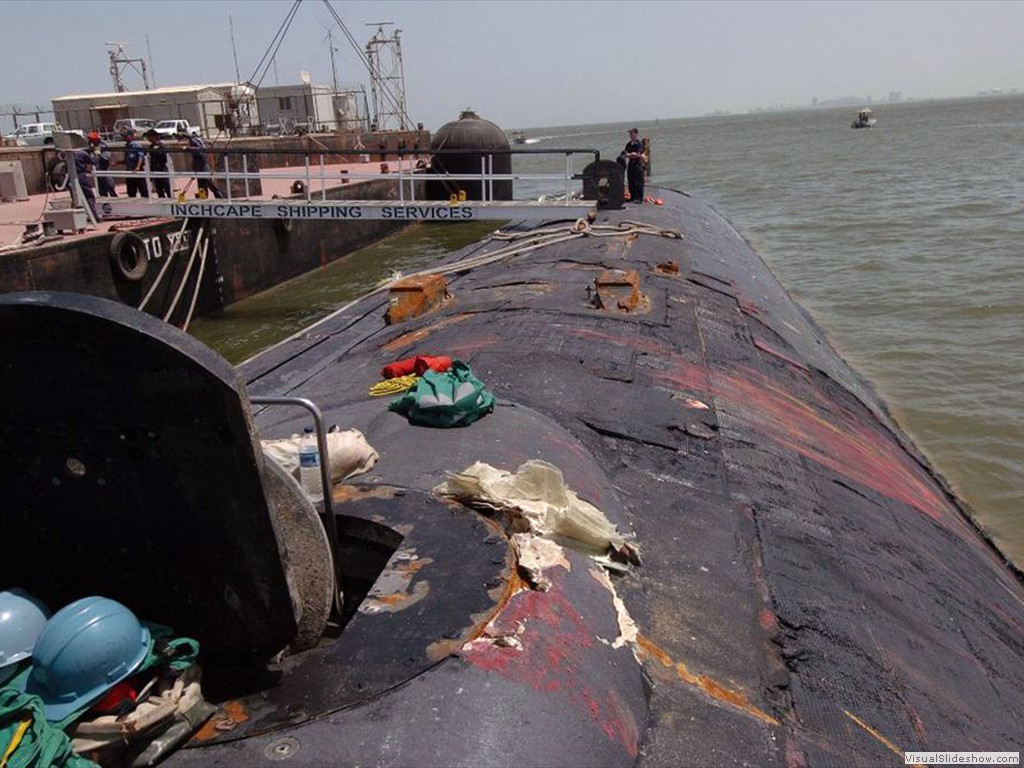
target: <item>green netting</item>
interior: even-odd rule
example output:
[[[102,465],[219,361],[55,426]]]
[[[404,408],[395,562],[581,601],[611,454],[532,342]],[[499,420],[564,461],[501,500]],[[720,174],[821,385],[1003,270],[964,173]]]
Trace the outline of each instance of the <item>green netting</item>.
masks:
[[[473,374],[468,365],[459,360],[454,360],[450,370],[444,373],[427,370],[412,390],[391,403],[388,409],[406,415],[411,423],[437,427],[461,427],[472,423],[493,410],[495,398]]]

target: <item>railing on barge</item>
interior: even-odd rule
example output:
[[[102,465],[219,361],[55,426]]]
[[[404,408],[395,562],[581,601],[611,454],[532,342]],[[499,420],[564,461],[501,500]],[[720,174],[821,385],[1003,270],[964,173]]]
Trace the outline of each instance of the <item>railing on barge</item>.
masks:
[[[594,149],[510,149],[480,153],[479,173],[432,173],[421,150],[389,150],[386,155],[398,157],[397,161],[380,162],[380,171],[355,170],[326,162],[328,158],[379,155],[361,150],[286,151],[216,150],[218,171],[145,171],[136,176],[146,181],[150,198],[97,198],[97,204],[102,216],[140,216],[265,219],[443,220],[448,221],[568,218],[583,216],[594,210],[594,201],[581,200],[575,186],[584,176],[573,167],[577,154],[599,162],[601,153]],[[348,183],[383,179],[397,182],[398,200],[328,199],[328,193]],[[496,156],[526,155],[564,157],[564,167],[557,172],[494,172]],[[560,191],[556,198],[496,200],[496,184],[507,183],[549,184]],[[278,154],[304,158],[301,166],[281,166],[266,170],[251,170],[249,157],[272,157]],[[425,200],[416,188],[432,180],[452,190],[448,200]],[[290,182],[285,196],[275,195],[269,199],[262,193],[265,182],[283,181]],[[208,180],[223,190],[222,198],[203,197],[197,186],[200,179]],[[173,198],[153,198],[153,180],[169,179]],[[480,200],[469,200],[457,191],[463,182],[479,186]],[[100,178],[125,179],[125,170],[92,171],[96,188]],[[183,164],[190,165],[190,150],[167,149],[169,154],[183,157]],[[428,153],[435,156],[471,154],[465,150],[439,150]],[[185,191],[174,191],[175,181],[185,180]],[[262,194],[252,194],[256,188],[257,181]]]

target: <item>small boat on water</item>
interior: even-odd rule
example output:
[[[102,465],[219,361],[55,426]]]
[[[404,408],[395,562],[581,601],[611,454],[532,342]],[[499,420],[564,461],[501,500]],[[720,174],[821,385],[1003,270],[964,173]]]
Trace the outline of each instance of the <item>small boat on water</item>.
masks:
[[[873,112],[870,108],[865,107],[859,110],[851,125],[852,129],[870,128],[874,127],[877,122]]]
[[[512,142],[515,144],[524,144],[528,143],[528,139],[525,133],[521,131],[514,131],[511,135]]]
[[[377,765],[440,766],[896,765],[906,752],[958,749],[1012,751],[1024,749],[1024,585],[877,398],[726,218],[688,194],[656,188],[656,204],[599,209],[588,219],[516,224],[447,258],[431,271],[362,298],[236,368],[181,331],[124,305],[79,294],[32,292],[0,295],[0,475],[2,479],[0,584],[20,586],[55,607],[88,595],[105,595],[199,642],[203,693],[216,711],[177,725],[184,747],[166,757],[167,766]],[[415,425],[375,393],[384,370],[413,357],[450,356],[466,363],[493,397],[478,420],[453,429]],[[319,516],[294,479],[261,451],[260,440],[301,433],[311,418],[288,397],[317,404],[327,422],[361,431],[380,457],[370,471],[331,482]]]

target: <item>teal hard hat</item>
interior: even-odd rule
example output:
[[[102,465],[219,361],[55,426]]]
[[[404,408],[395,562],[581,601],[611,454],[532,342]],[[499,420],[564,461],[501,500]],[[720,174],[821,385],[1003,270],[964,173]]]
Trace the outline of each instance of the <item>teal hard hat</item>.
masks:
[[[62,721],[75,712],[84,709],[115,685],[133,673],[145,659],[151,647],[150,633],[127,607],[109,598],[93,596],[80,599],[58,611],[47,623],[35,644],[32,668],[26,678],[25,692],[39,697],[44,702],[47,719],[54,722]]]
[[[32,655],[34,647],[50,615],[49,611],[45,604],[21,589],[15,588],[0,591],[0,684],[18,671],[16,664]]]

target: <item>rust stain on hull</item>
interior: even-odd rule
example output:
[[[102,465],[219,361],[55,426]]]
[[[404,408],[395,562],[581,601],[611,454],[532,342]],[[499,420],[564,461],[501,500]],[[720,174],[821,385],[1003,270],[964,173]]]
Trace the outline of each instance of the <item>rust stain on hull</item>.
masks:
[[[844,710],[844,714],[865,731],[895,754],[902,759],[905,759],[904,752],[897,747],[888,739],[878,731],[873,728],[851,712]],[[923,768],[920,764],[914,763],[915,768]]]
[[[435,323],[401,335],[382,345],[381,349],[390,352],[395,352],[422,340],[428,337],[435,331],[450,325],[456,324],[467,320],[472,314],[461,314],[445,318]]]
[[[510,546],[506,564],[507,578],[503,578],[500,584],[488,592],[495,601],[493,609],[474,615],[468,628],[456,638],[438,640],[430,644],[426,651],[428,658],[437,661],[456,653],[465,645],[484,636],[488,627],[507,605],[514,595],[523,590],[528,589],[528,585],[519,576],[513,562],[514,557]],[[493,528],[497,529],[496,524],[482,517]]]
[[[190,741],[195,742],[208,741],[221,735],[225,732],[232,730],[238,725],[248,720],[249,716],[240,700],[231,700],[224,703],[212,717],[196,732]]]
[[[399,550],[392,558],[391,564],[385,573],[381,574],[358,609],[362,613],[394,612],[404,610],[424,599],[431,591],[430,583],[424,578],[416,579],[421,570],[435,561],[431,558],[417,556],[414,550]]]
[[[698,688],[712,698],[761,721],[767,724],[776,726],[780,725],[778,720],[752,704],[745,694],[728,688],[709,677],[691,673],[684,662],[675,662],[669,654],[644,635],[638,635],[637,645],[641,654],[657,661],[665,667],[674,669],[681,680],[689,685]]]

